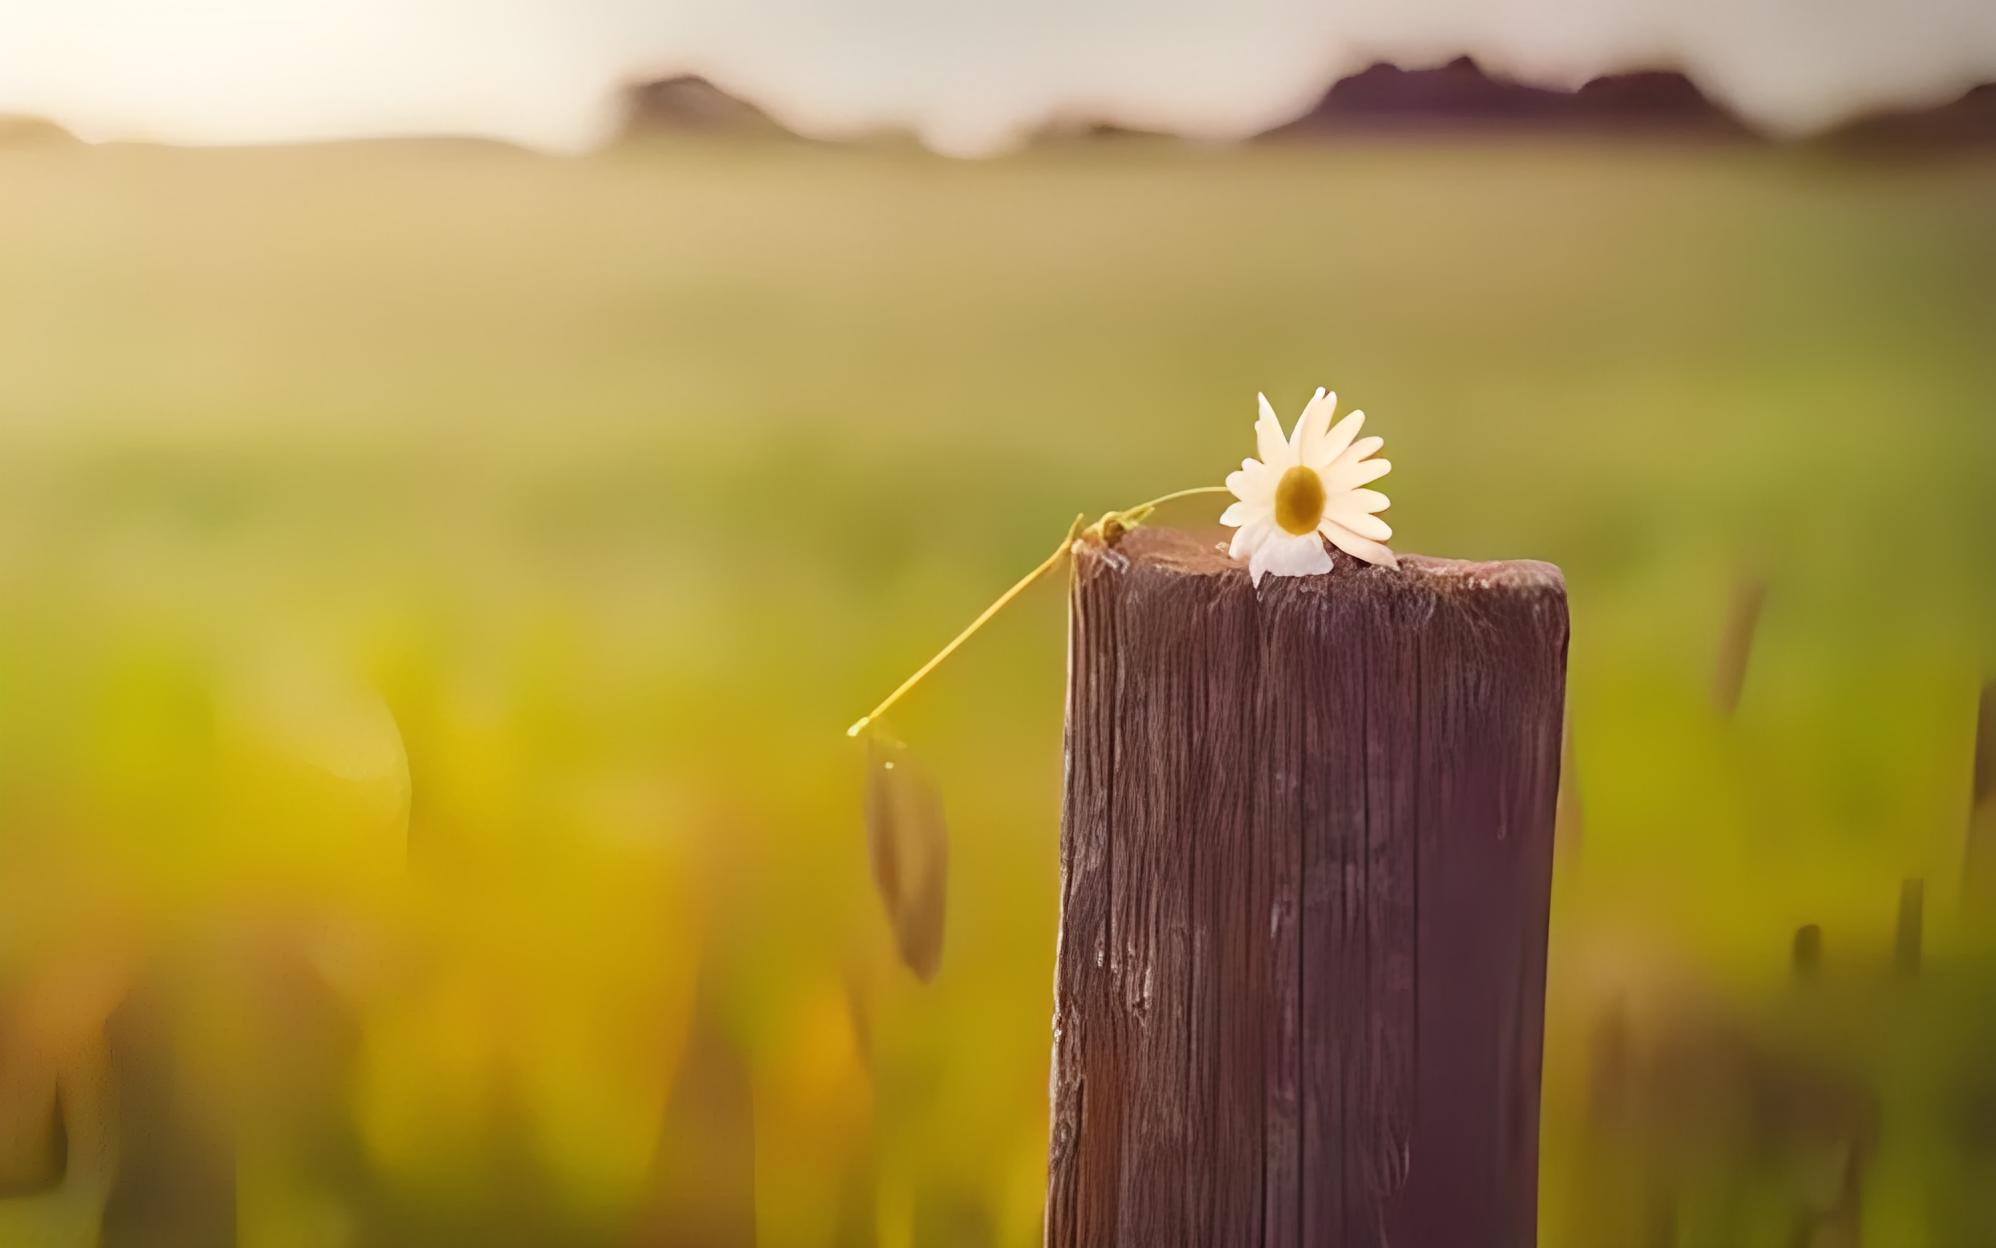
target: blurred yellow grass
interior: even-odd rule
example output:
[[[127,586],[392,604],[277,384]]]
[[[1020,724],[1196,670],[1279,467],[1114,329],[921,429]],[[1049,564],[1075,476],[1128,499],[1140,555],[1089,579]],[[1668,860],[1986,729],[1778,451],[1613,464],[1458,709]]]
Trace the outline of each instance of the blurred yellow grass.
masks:
[[[1555,1011],[1591,1002],[1589,951],[1661,949],[1749,1001],[1783,980],[1792,928],[1822,922],[1832,958],[1886,956],[1899,878],[1928,877],[1937,959],[1948,957],[1978,663],[1992,653],[1996,357],[1996,167],[1965,162],[1881,169],[1801,150],[1436,141],[1212,150],[1135,141],[963,165],[892,150],[662,139],[570,161],[480,147],[361,145],[296,150],[21,149],[0,159],[0,734],[0,962],[7,985],[47,984],[65,949],[88,955],[56,979],[223,984],[236,949],[296,949],[354,1046],[295,1074],[239,1199],[268,1242],[395,1228],[437,1237],[508,1227],[584,1238],[673,1221],[647,1202],[661,1156],[742,1179],[699,1145],[726,1132],[669,1108],[695,1015],[747,1071],[754,1213],[767,1243],[1032,1243],[1043,1152],[1064,630],[1057,587],[1032,591],[890,717],[939,779],[952,834],[942,970],[926,989],[900,968],[867,876],[860,755],[839,729],[1045,551],[1071,515],[1220,477],[1241,458],[1256,389],[1288,408],[1319,383],[1366,407],[1393,450],[1397,545],[1451,555],[1548,557],[1566,567],[1575,607],[1572,696],[1584,838],[1559,869],[1552,988]],[[1569,1092],[1586,1077],[1585,1043],[1556,1019],[1548,1058],[1547,1197],[1558,1208],[1586,1151]],[[1731,587],[1750,568],[1771,587],[1735,716],[1717,718],[1708,697]],[[0,1230],[73,1209],[74,1196],[0,1199]],[[1615,952],[1606,990],[1642,994],[1654,969]],[[279,1058],[252,1035],[208,1080]],[[1186,502],[1161,521],[1204,523],[1213,509]]]

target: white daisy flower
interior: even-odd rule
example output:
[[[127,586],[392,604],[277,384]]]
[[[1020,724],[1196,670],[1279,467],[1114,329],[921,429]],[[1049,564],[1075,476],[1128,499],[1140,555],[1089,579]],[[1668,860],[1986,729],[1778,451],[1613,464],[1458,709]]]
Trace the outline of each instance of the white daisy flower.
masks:
[[[1225,486],[1239,499],[1222,514],[1220,523],[1237,528],[1228,553],[1235,559],[1247,558],[1255,587],[1267,572],[1284,577],[1329,572],[1333,561],[1324,541],[1365,562],[1397,568],[1396,557],[1383,543],[1391,538],[1391,528],[1375,514],[1390,506],[1385,494],[1363,487],[1390,471],[1389,460],[1369,458],[1384,445],[1381,437],[1356,438],[1365,414],[1354,410],[1331,428],[1337,397],[1319,387],[1285,441],[1279,421],[1265,396],[1260,396],[1256,428],[1259,458],[1244,459],[1241,469],[1228,475]]]

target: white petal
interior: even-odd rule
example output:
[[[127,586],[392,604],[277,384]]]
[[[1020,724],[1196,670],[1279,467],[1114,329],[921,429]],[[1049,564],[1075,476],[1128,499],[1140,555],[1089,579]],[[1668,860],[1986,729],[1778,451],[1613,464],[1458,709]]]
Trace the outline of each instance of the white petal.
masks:
[[[1391,550],[1378,542],[1361,537],[1328,518],[1320,526],[1320,532],[1340,549],[1353,556],[1369,563],[1397,568],[1397,559]]]
[[[1310,462],[1312,449],[1321,442],[1335,409],[1336,396],[1319,387],[1300,415],[1292,432],[1290,444],[1297,453],[1299,462]]]
[[[1243,499],[1237,503],[1231,503],[1220,515],[1220,522],[1232,529],[1237,529],[1255,523],[1266,525],[1275,521],[1275,509],[1268,503],[1254,499]]]
[[[1375,453],[1383,447],[1383,439],[1377,436],[1369,436],[1357,440],[1335,457],[1328,462],[1320,464],[1319,471],[1329,475],[1355,465]]]
[[[1368,489],[1353,489],[1329,495],[1333,501],[1344,501],[1354,505],[1363,513],[1374,513],[1388,509],[1390,505],[1390,498],[1379,491]]]
[[[1241,469],[1229,474],[1225,480],[1226,487],[1237,497],[1245,501],[1272,501],[1275,478],[1259,460],[1245,459]]]
[[[1346,451],[1364,423],[1365,415],[1362,410],[1354,410],[1332,427],[1316,445],[1313,456],[1305,461],[1320,469]]]
[[[1239,528],[1230,543],[1229,557],[1238,560],[1256,551],[1264,544],[1271,526],[1267,521],[1252,520]]]
[[[1391,469],[1391,462],[1384,459],[1352,460],[1342,456],[1339,463],[1323,471],[1327,490],[1336,491],[1357,488],[1388,474]]]
[[[1254,546],[1249,561],[1249,568],[1252,585],[1258,590],[1260,582],[1267,571],[1267,562],[1274,543],[1264,541]]]
[[[1264,464],[1275,465],[1293,462],[1293,456],[1283,435],[1279,420],[1265,395],[1257,394],[1259,413],[1255,428],[1257,439],[1257,454]]]
[[[1375,515],[1369,513],[1348,495],[1331,498],[1327,504],[1325,515],[1327,523],[1339,525],[1360,537],[1382,542],[1391,539],[1392,529]]]
[[[1299,535],[1283,534],[1272,538],[1263,548],[1269,552],[1263,561],[1267,571],[1280,576],[1314,575],[1329,571],[1332,566],[1331,556],[1316,532]]]

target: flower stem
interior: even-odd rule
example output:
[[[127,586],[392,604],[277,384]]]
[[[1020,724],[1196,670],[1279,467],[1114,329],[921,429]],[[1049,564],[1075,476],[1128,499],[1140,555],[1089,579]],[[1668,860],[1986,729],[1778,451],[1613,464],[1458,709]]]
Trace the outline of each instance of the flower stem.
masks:
[[[868,713],[852,724],[846,731],[847,737],[855,737],[873,721],[889,709],[973,635],[1000,610],[1038,580],[1056,567],[1082,529],[1085,516],[1078,514],[1061,542],[1049,556],[998,597],[940,650],[905,680]]]
[[[1093,524],[1084,526],[1085,515],[1077,515],[1060,544],[1038,565],[1028,572],[990,604],[940,650],[898,686],[872,710],[848,727],[845,736],[855,737],[893,706],[985,625],[995,615],[1034,583],[1052,571],[1070,550],[1076,538],[1085,535],[1098,540],[1112,540],[1124,530],[1142,522],[1160,505],[1190,496],[1230,492],[1225,486],[1202,486],[1175,491],[1126,509],[1107,513]]]
[[[1125,510],[1124,514],[1139,511],[1150,511],[1165,503],[1188,497],[1203,495],[1231,493],[1230,488],[1224,485],[1191,487],[1175,491]]]
[[[1106,514],[1087,531],[1099,538],[1108,535],[1106,531],[1112,523],[1119,529],[1126,529],[1142,522],[1161,505],[1184,498],[1201,495],[1232,492],[1225,486],[1201,486],[1178,490],[1122,510]]]

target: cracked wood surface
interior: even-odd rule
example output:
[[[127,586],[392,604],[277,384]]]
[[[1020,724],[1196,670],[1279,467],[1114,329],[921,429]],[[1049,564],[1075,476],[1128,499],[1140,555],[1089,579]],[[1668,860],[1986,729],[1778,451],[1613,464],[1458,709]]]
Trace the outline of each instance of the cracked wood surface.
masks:
[[[1397,572],[1338,557],[1326,576],[1265,580],[1260,594],[1208,536],[1139,528],[1112,548],[1079,542],[1071,594],[1066,793],[1061,848],[1061,926],[1056,970],[1047,1243],[1062,1246],[1394,1245],[1398,1248],[1524,1248],[1535,1241],[1537,1128],[1547,917],[1569,624],[1561,574],[1543,562],[1471,563],[1405,555]]]

